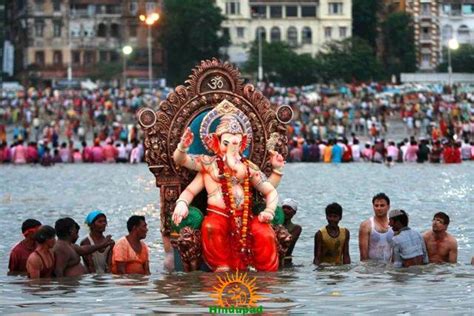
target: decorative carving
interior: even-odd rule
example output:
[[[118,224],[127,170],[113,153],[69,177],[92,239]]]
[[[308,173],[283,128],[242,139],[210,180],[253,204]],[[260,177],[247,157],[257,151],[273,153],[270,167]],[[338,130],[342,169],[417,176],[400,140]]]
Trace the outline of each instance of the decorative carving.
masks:
[[[273,228],[275,232],[277,243],[278,252],[279,256],[280,268],[282,264],[292,240],[292,236],[288,231],[283,225],[274,225]]]
[[[277,117],[280,122],[284,124],[287,124],[292,120],[294,112],[293,111],[291,107],[287,105],[282,105],[278,107],[277,112]]]
[[[172,156],[185,130],[199,115],[212,109],[225,100],[232,102],[248,119],[248,127],[252,134],[252,140],[250,146],[249,159],[260,167],[268,177],[271,173],[271,166],[268,160],[268,152],[266,144],[272,134],[278,133],[278,137],[273,137],[274,149],[284,157],[288,155],[286,129],[282,121],[278,120],[277,114],[267,98],[251,84],[243,85],[239,70],[230,64],[215,59],[202,61],[192,72],[185,84],[176,87],[174,92],[169,93],[166,99],[161,102],[158,110],[152,116],[153,110],[147,108],[138,112],[138,121],[144,130],[145,136],[145,158],[150,170],[155,176],[157,186],[161,187],[161,229],[164,236],[170,236],[170,218],[174,207],[174,203],[181,191],[192,179],[194,174],[185,168],[177,168],[172,160]]]
[[[201,234],[200,230],[196,230],[190,227],[185,227],[181,229],[178,239],[174,243],[178,249],[183,265],[185,273],[186,272],[194,271],[199,269],[200,262],[201,258],[202,249],[201,242]]]

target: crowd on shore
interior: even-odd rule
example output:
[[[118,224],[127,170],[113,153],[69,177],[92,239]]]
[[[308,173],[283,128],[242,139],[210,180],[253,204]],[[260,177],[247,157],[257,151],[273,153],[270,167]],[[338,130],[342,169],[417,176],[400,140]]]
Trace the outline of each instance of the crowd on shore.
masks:
[[[365,161],[393,163],[398,162],[459,162],[474,158],[474,97],[468,87],[458,86],[454,91],[441,86],[397,86],[377,83],[369,84],[349,84],[336,86],[278,87],[272,84],[261,83],[257,86],[273,104],[289,104],[294,112],[293,121],[288,125],[289,151],[288,161],[323,162],[349,162]],[[25,91],[3,95],[0,104],[0,163],[40,163],[46,166],[56,163],[101,162],[141,162],[143,158],[143,133],[136,124],[135,111],[142,106],[156,106],[169,90],[155,91],[152,95],[146,94],[139,88],[129,89],[69,90],[61,91],[49,89],[39,90],[31,88]],[[390,139],[390,123],[395,120],[403,120],[405,129],[399,139]]]
[[[89,229],[87,236],[77,245],[80,227],[74,219],[67,217],[58,219],[53,226],[44,225],[35,219],[29,219],[23,222],[21,229],[24,238],[12,248],[9,261],[9,274],[26,274],[31,278],[76,277],[88,273],[141,274],[150,274],[149,249],[143,240],[147,237],[148,227],[144,216],[132,215],[126,223],[128,234],[115,242],[110,235],[105,235],[107,220],[105,213],[99,210],[94,210],[87,215],[85,221]],[[447,232],[450,219],[448,215],[438,211],[433,217],[431,230],[421,234],[409,227],[409,217],[406,211],[399,209],[390,209],[390,199],[385,193],[379,193],[372,198],[373,216],[361,223],[358,236],[360,257],[360,261],[372,261],[384,264],[391,264],[398,268],[427,264],[457,263],[458,249],[456,238]],[[314,237],[314,252],[313,265],[337,265],[350,264],[349,245],[350,231],[338,224],[342,220],[343,208],[337,203],[331,203],[325,209],[327,224],[317,231]],[[292,266],[292,253],[302,231],[302,227],[292,222],[293,216],[297,213],[298,203],[292,199],[285,199],[282,203],[282,208],[285,215],[284,226],[292,236],[290,244],[285,253],[280,268]],[[471,263],[474,265],[474,256]]]

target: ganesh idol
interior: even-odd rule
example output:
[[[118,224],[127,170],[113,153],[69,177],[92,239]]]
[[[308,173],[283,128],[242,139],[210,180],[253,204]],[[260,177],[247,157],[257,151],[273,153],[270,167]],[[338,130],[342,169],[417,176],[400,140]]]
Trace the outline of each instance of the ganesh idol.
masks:
[[[271,163],[274,170],[268,179],[257,166],[243,156],[252,139],[252,130],[246,116],[230,102],[225,99],[205,116],[201,124],[200,135],[202,142],[208,151],[215,155],[192,155],[187,153],[193,142],[194,136],[190,128],[185,131],[173,155],[175,164],[197,172],[196,176],[180,195],[176,202],[172,217],[173,224],[178,225],[188,216],[190,203],[204,188],[207,193],[207,211],[201,226],[202,250],[203,260],[212,271],[221,271],[255,269],[259,271],[277,271],[279,264],[277,244],[275,233],[270,223],[274,217],[278,199],[276,188],[281,179],[284,162],[281,154],[271,151]],[[253,191],[261,193],[265,202],[265,208],[258,214],[254,214]],[[214,121],[218,124],[214,132],[209,132]]]

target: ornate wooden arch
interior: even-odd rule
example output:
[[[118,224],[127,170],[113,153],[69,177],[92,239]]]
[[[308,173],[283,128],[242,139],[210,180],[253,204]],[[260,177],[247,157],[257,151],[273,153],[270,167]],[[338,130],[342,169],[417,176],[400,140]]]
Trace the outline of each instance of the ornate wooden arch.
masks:
[[[266,97],[251,84],[244,85],[239,70],[230,64],[213,58],[212,60],[201,61],[200,65],[194,68],[185,85],[180,85],[161,102],[157,111],[147,108],[143,108],[137,113],[139,123],[145,132],[145,160],[156,179],[156,184],[160,189],[160,202],[161,230],[164,236],[170,236],[169,219],[175,206],[175,202],[182,190],[192,180],[193,174],[186,169],[175,167],[172,156],[185,130],[192,121],[204,111],[211,109],[224,100],[228,100],[247,115],[251,123],[253,134],[252,144],[249,159],[256,164],[269,176],[271,172],[266,144],[272,134],[276,133],[280,136],[274,149],[285,157],[288,155],[286,129],[284,124],[290,121],[292,114],[291,109],[285,106],[275,109]]]

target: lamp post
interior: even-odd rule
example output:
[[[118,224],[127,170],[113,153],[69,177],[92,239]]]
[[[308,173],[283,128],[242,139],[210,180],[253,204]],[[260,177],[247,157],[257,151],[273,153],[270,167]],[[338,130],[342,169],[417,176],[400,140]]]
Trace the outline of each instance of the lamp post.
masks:
[[[122,48],[123,57],[122,55],[123,61],[123,88],[126,89],[126,85],[127,75],[126,76],[127,60],[128,56],[133,52],[133,48],[131,46],[127,45]]]
[[[152,14],[144,15],[140,15],[139,17],[140,21],[144,22],[147,25],[148,29],[147,43],[148,47],[148,66],[149,84],[149,88],[151,94],[152,86],[152,81],[153,77],[152,68],[152,45],[151,28],[154,24],[156,22],[159,20],[159,14],[157,13],[150,13]]]
[[[258,13],[258,18],[259,22],[258,33],[258,79],[261,83],[263,80],[263,73],[262,54],[262,31],[263,29],[261,25],[261,17],[262,17],[260,13]]]
[[[451,38],[448,42],[448,83],[450,88],[452,85],[452,73],[451,54],[451,50],[456,50],[459,48],[459,44],[456,38]]]

